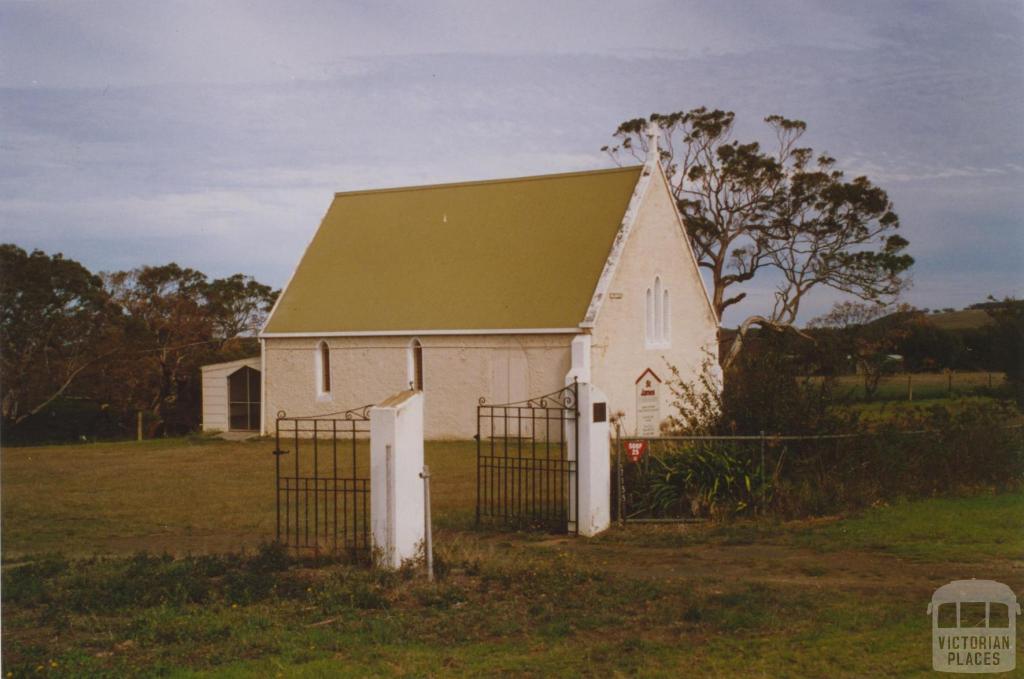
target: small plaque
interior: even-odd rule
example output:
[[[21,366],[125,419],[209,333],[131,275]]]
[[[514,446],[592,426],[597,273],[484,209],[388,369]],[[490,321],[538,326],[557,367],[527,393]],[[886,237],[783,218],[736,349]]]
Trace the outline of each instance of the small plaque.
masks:
[[[607,421],[607,406],[605,402],[595,402],[593,405],[593,422],[598,423]]]
[[[658,436],[660,431],[660,424],[662,419],[661,408],[661,396],[660,392],[661,380],[649,367],[640,376],[636,381],[637,425],[637,434],[644,436]]]

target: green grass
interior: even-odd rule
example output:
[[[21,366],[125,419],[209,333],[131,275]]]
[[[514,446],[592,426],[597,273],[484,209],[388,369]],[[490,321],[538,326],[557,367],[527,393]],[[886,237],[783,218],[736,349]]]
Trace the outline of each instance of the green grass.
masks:
[[[430,585],[407,571],[391,574],[340,566],[312,570],[274,565],[268,570],[252,560],[113,560],[37,565],[32,578],[5,575],[5,669],[17,676],[216,676],[220,677],[422,675],[476,676],[502,674],[545,676],[677,675],[682,671],[701,676],[899,676],[928,669],[928,621],[914,597],[890,593],[872,597],[867,607],[858,593],[842,591],[817,592],[800,587],[674,579],[657,582],[610,575],[565,552],[448,561],[444,579]],[[146,593],[136,603],[104,586],[116,579],[127,592]],[[263,583],[243,590],[232,587],[237,582]]]
[[[174,554],[215,553],[254,547],[274,534],[275,517],[273,441],[230,442],[198,437],[134,442],[14,448],[5,448],[0,463],[2,473],[3,559],[19,559],[31,554],[58,551],[69,555],[130,554],[143,549]],[[425,460],[431,466],[435,512],[441,527],[465,527],[472,521],[475,497],[475,445],[471,442],[427,442]],[[358,465],[366,470],[368,452],[360,443]]]
[[[859,413],[865,421],[881,421],[906,415],[923,414],[935,408],[943,409],[951,413],[958,413],[970,406],[979,406],[998,403],[999,399],[987,396],[963,396],[955,398],[944,398],[918,399],[911,402],[891,400],[887,401],[882,400],[852,403],[842,406],[847,410]]]
[[[1019,559],[1024,556],[1024,492],[993,495],[986,494],[960,498],[939,498],[902,503],[889,507],[871,509],[855,517],[800,534],[801,543],[823,549],[863,549],[882,550],[900,556],[933,561],[982,561],[990,559]]]
[[[915,402],[937,399],[956,398],[974,395],[985,395],[1003,390],[1006,386],[1005,375],[1001,373],[977,372],[954,372],[950,374],[941,372],[885,375],[881,377],[872,401],[894,401]],[[863,375],[845,375],[836,378],[836,388],[839,393],[845,393],[853,398],[862,400],[866,398]]]
[[[869,552],[878,551],[897,556],[930,562],[983,562],[991,560],[1016,560],[1024,557],[1024,491],[998,494],[984,493],[965,497],[925,499],[872,508],[844,518],[835,517],[784,522],[769,520],[743,520],[725,523],[709,523],[678,527],[637,524],[622,530],[612,530],[594,541],[624,546],[689,547],[700,545],[732,546],[765,544],[791,546],[823,551],[853,550]]]
[[[390,574],[339,563],[301,563],[259,543],[273,536],[273,459],[269,442],[233,443],[196,439],[135,443],[7,449],[3,453],[3,670],[17,676],[323,677],[330,676],[773,676],[921,676],[930,673],[930,630],[924,608],[935,587],[960,577],[990,577],[1024,590],[1020,559],[1024,546],[1024,492],[936,499],[879,507],[849,517],[784,523],[770,521],[615,528],[595,539],[471,530],[475,483],[473,443],[427,443],[426,454],[433,473],[438,582],[428,583],[412,569]],[[171,551],[177,559],[135,553]]]

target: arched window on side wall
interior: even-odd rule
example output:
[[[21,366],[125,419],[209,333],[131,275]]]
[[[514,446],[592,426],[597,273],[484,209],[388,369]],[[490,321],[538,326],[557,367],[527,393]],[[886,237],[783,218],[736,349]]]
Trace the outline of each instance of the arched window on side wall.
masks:
[[[318,346],[318,390],[320,395],[326,395],[331,393],[331,378],[330,355],[329,347],[326,341],[321,341]]]
[[[423,373],[423,350],[421,342],[416,338],[410,341],[408,352],[408,372],[409,386],[416,391],[422,391],[424,386]]]

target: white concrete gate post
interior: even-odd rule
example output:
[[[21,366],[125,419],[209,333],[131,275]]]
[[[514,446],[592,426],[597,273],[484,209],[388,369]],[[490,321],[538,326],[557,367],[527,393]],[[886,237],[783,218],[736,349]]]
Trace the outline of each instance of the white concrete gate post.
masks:
[[[421,392],[405,391],[397,394],[370,409],[371,487],[371,523],[373,547],[377,565],[388,568],[398,568],[405,561],[416,557],[424,540],[424,490],[420,475],[424,465],[423,424],[423,396]]]
[[[577,391],[578,423],[566,423],[566,439],[569,444],[569,456],[577,455],[576,473],[578,477],[578,483],[570,483],[570,515],[578,508],[576,530],[582,536],[594,536],[610,526],[610,500],[611,474],[608,411],[607,398],[601,390],[591,384],[581,382],[576,385]],[[577,429],[579,438],[578,445],[574,445]],[[574,528],[570,521],[570,531]]]

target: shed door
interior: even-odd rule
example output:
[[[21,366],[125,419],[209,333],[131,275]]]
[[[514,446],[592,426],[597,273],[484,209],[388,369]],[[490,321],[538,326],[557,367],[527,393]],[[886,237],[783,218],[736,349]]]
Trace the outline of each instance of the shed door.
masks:
[[[245,365],[228,377],[229,385],[229,429],[234,430],[260,430],[260,372]]]

